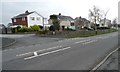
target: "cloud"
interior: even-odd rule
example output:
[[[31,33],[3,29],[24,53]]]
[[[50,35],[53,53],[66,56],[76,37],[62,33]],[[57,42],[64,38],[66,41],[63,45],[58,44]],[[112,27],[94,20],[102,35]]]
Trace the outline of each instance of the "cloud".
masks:
[[[49,18],[49,15],[53,14],[57,14],[60,13],[64,15],[68,15],[73,17],[74,18],[80,16],[87,18],[88,16],[88,11],[91,7],[92,8],[93,5],[96,5],[101,9],[105,11],[109,9],[111,10],[109,12],[107,18],[114,19],[117,15],[118,11],[117,4],[118,6],[118,1],[120,0],[18,0],[20,1],[16,0],[2,0],[2,14],[3,12],[2,17],[3,21],[2,22],[5,24],[9,24],[7,23],[11,22],[11,17],[12,17],[18,14],[25,12],[27,10],[32,11],[36,11],[45,17]],[[0,13],[1,15],[1,11]],[[0,19],[1,20],[1,17]]]

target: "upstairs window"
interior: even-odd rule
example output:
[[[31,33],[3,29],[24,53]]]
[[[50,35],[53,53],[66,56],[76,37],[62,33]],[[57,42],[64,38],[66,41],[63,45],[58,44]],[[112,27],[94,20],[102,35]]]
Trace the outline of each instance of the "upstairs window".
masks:
[[[23,16],[22,21],[25,21],[25,17],[24,18]]]
[[[16,22],[16,19],[14,19],[14,22]]]
[[[39,21],[40,19],[40,17],[38,17],[35,19]]]
[[[34,21],[36,19],[34,17],[30,17],[30,19]]]
[[[74,26],[74,23],[71,23],[71,26]]]

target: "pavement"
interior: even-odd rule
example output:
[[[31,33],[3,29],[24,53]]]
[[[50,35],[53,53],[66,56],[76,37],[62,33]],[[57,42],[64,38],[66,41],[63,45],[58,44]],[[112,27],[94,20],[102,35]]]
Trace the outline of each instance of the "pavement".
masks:
[[[89,70],[91,69],[99,63],[104,57],[118,46],[118,33],[112,33],[110,34],[100,35],[91,37],[81,38],[76,38],[66,39],[50,42],[42,44],[30,45],[19,48],[17,48],[10,50],[6,50],[2,52],[2,65],[3,70]]]
[[[118,64],[120,64],[118,62],[119,58],[118,60],[119,55],[118,57],[118,51],[117,51],[111,55],[104,64],[97,69],[98,70],[119,70],[119,68]]]

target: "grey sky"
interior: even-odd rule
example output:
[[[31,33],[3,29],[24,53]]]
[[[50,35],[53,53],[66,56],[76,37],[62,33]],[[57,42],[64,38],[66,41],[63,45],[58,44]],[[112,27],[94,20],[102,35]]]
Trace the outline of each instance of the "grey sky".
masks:
[[[106,10],[110,9],[108,14],[107,17],[107,18],[112,20],[116,17],[118,16],[118,1],[120,0],[19,0],[21,1],[13,0],[2,0],[2,5],[1,4],[0,7],[1,10],[1,6],[2,6],[2,10],[1,12],[0,10],[0,17],[1,15],[2,16],[2,20],[1,22],[1,17],[0,18],[0,23],[4,23],[6,26],[10,21],[11,23],[11,18],[14,16],[24,12],[27,10],[32,11],[36,11],[43,16],[47,18],[49,18],[49,15],[54,14],[62,13],[60,14],[65,15],[73,17],[73,18],[81,16],[85,18],[88,18],[89,9],[90,9],[95,5],[101,9],[101,10],[108,11]],[[2,12],[2,14],[1,13]]]

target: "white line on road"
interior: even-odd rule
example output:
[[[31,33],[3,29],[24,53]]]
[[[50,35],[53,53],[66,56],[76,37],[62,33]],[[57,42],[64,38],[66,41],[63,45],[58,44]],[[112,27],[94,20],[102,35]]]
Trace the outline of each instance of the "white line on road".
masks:
[[[88,44],[96,41],[98,40],[94,40],[87,42],[81,44]]]
[[[106,56],[98,65],[93,68],[90,72],[93,72],[98,69],[101,65],[105,63],[110,56],[115,52],[118,51],[118,50],[120,47],[119,47],[113,51]]]
[[[87,39],[89,40],[85,40],[76,42],[74,43],[76,44],[84,42],[89,41],[92,39]]]
[[[24,60],[28,60],[33,58],[42,56],[46,55],[57,52],[62,51],[68,49],[72,48],[71,47],[68,47],[64,48],[56,50],[49,52],[44,53],[36,56],[37,55],[25,58],[24,59]]]
[[[53,47],[45,49],[35,51],[26,53],[20,54],[15,56],[22,56],[30,54],[35,52],[39,52],[49,50],[59,48],[63,46],[56,46],[54,47]]]

